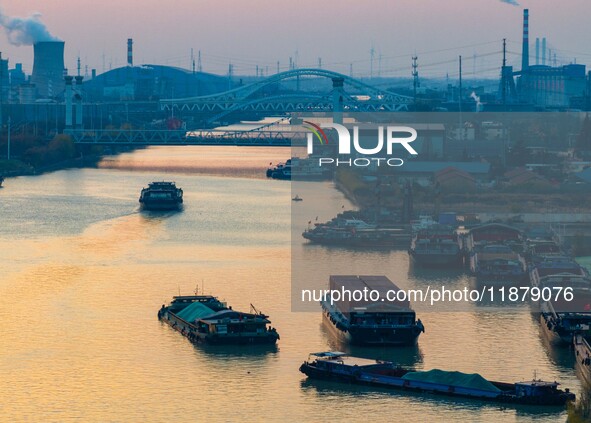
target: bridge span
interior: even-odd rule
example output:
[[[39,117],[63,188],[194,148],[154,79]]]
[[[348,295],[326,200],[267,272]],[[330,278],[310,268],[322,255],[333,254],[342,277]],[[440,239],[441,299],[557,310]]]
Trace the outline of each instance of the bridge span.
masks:
[[[147,146],[154,145],[182,146],[195,145],[228,145],[251,146],[290,146],[294,140],[303,140],[306,132],[298,130],[293,131],[276,129],[268,129],[257,131],[246,131],[209,129],[207,130],[188,131],[182,130],[96,130],[92,131],[78,130],[70,130],[66,132],[76,144]]]
[[[245,85],[222,93],[188,98],[164,99],[160,101],[161,110],[173,111],[194,111],[212,113],[209,122],[215,122],[234,112],[256,112],[276,114],[280,113],[303,112],[360,112],[399,111],[407,110],[413,99],[381,88],[376,87],[346,75],[323,69],[295,69],[279,73],[251,84]],[[304,78],[327,78],[332,80],[332,89],[324,92],[312,91],[305,91],[300,89],[300,81]],[[265,89],[290,79],[296,79],[298,88],[294,91],[271,94]]]

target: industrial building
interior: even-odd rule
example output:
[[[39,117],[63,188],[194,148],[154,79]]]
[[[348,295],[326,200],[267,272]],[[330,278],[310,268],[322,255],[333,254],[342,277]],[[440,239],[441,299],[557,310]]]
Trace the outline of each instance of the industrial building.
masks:
[[[570,64],[558,67],[553,67],[545,65],[538,65],[528,66],[525,72],[522,72],[518,82],[518,89],[521,100],[530,103],[547,108],[572,108],[571,101],[572,97],[585,97],[587,88],[586,69],[585,65],[577,64]]]
[[[512,66],[507,66],[504,58],[501,74],[499,93],[502,103],[507,105],[519,103],[524,104],[530,104],[539,109],[588,108],[591,94],[591,72],[587,74],[585,65],[575,63],[558,66],[553,62],[551,54],[546,47],[546,38],[536,39],[535,46],[535,64],[530,66],[529,17],[529,10],[525,9],[523,15],[523,35],[520,71],[514,71]],[[548,60],[545,59],[548,51]]]
[[[99,75],[93,69],[92,76],[84,79],[82,94],[85,102],[118,101],[156,101],[162,98],[180,98],[211,94],[227,90],[228,82],[226,77],[200,72],[196,72],[174,67],[158,65],[148,65],[134,66],[132,49],[133,41],[128,39],[127,66],[110,70]],[[28,104],[40,101],[52,101],[63,102],[66,85],[64,78],[67,72],[64,63],[64,53],[65,43],[61,41],[45,41],[34,43],[34,61],[32,73],[28,81],[19,63],[13,70],[8,71],[8,60],[0,61],[0,76],[2,84],[3,99],[9,99],[15,103]]]
[[[97,76],[85,82],[84,89],[89,101],[156,101],[163,98],[181,98],[212,94],[226,90],[228,85],[228,78],[202,72],[194,72],[180,68],[160,65],[144,65],[140,66],[129,66],[113,69]]]

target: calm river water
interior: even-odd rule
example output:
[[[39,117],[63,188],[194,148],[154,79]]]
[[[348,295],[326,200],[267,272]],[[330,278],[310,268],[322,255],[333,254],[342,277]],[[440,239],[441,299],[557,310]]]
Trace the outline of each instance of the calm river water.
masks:
[[[78,169],[7,180],[0,192],[0,421],[120,421],[125,422],[204,421],[331,421],[420,422],[449,421],[565,421],[566,411],[490,406],[475,402],[396,393],[331,383],[308,382],[297,369],[308,353],[332,348],[349,349],[335,343],[323,326],[320,312],[291,312],[291,265],[314,257],[316,274],[323,279],[340,263],[354,263],[358,273],[375,273],[378,267],[403,287],[417,287],[435,280],[457,288],[470,284],[470,277],[460,272],[429,272],[411,268],[406,251],[359,252],[306,245],[299,235],[311,218],[328,219],[349,204],[330,182],[300,184],[301,210],[291,203],[291,183],[264,179],[266,164],[288,158],[291,150],[278,148],[193,147],[189,148],[153,148],[106,159],[98,169]],[[352,349],[358,355],[383,358],[418,367],[478,372],[490,379],[511,381],[531,378],[535,370],[540,378],[559,380],[578,393],[580,389],[569,349],[551,347],[526,307],[502,314],[475,307],[459,311],[421,313],[426,329],[417,348]],[[275,349],[239,349],[194,346],[155,317],[160,306],[178,293],[191,294],[197,287],[224,299],[236,309],[248,311],[251,303],[269,315],[282,337]],[[152,180],[175,180],[186,194],[183,212],[154,215],[138,211],[138,191]]]

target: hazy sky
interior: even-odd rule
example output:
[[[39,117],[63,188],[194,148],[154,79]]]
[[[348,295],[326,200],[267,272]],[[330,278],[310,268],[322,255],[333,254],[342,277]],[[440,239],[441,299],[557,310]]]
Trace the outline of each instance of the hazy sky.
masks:
[[[0,8],[5,16],[23,18],[38,12],[50,33],[66,42],[66,66],[74,73],[77,55],[81,57],[83,73],[85,65],[98,70],[125,65],[127,37],[134,38],[134,64],[157,63],[190,68],[190,50],[201,51],[204,72],[226,73],[231,61],[237,74],[254,73],[256,65],[275,73],[277,60],[283,70],[288,66],[290,56],[297,60],[299,67],[316,66],[320,56],[324,67],[349,74],[351,62],[354,76],[370,74],[370,49],[374,48],[373,75],[410,76],[411,55],[417,52],[420,76],[449,76],[457,79],[457,56],[462,53],[467,78],[475,71],[496,75],[501,61],[501,39],[508,38],[509,64],[520,64],[522,12],[523,7],[530,8],[530,54],[535,54],[533,43],[536,36],[546,36],[550,47],[557,50],[558,62],[591,63],[591,0],[523,0],[518,7],[499,0],[312,0],[285,1],[281,0],[44,0],[0,0]],[[26,71],[31,71],[33,55],[31,46],[12,46],[3,32],[0,36],[0,50],[11,63],[23,62]]]

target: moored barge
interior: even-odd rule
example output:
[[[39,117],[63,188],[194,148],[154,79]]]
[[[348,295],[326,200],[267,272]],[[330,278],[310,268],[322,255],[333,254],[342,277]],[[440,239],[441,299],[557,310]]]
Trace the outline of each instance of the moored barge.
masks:
[[[409,251],[409,255],[413,262],[421,266],[432,267],[437,267],[461,265],[463,256],[455,230],[451,227],[442,225],[433,225],[431,227],[417,231],[413,236]]]
[[[353,357],[341,352],[322,352],[313,354],[301,365],[299,370],[310,378],[334,380],[349,383],[408,391],[474,399],[490,402],[546,406],[562,406],[576,398],[568,389],[558,389],[559,383],[538,380],[510,383],[489,381],[480,375],[445,371],[436,369],[428,371],[419,371],[400,367],[390,362]]]
[[[465,237],[465,247],[471,272],[476,275],[480,283],[495,284],[517,283],[527,280],[527,266],[523,255],[524,247],[524,237],[522,232],[514,227],[497,223],[491,223],[472,228]]]
[[[591,337],[580,334],[576,334],[572,339],[575,356],[575,366],[587,386],[591,386],[591,344],[590,346]]]
[[[530,267],[530,281],[532,286],[540,286],[542,281],[545,278],[552,276],[558,276],[565,277],[572,276],[581,278],[585,278],[589,276],[586,268],[577,263],[573,258],[561,255],[551,255],[551,256],[538,257],[537,261],[533,262]]]
[[[353,227],[344,227],[322,226],[318,225],[313,229],[307,230],[302,233],[303,237],[313,243],[343,247],[356,248],[401,248],[408,245],[410,238],[410,234],[405,230],[401,228],[365,228],[357,229]]]
[[[252,305],[255,313],[247,313],[235,311],[217,298],[210,295],[196,295],[192,296],[175,296],[168,306],[163,305],[158,312],[158,318],[169,325],[191,341],[195,343],[222,344],[275,344],[279,337],[277,331],[271,327],[268,316],[256,311]]]
[[[571,291],[567,294],[563,293],[558,295],[556,290],[551,291],[552,298],[546,301],[540,301],[540,321],[550,340],[566,344],[570,344],[574,335],[579,334],[587,336],[591,335],[591,288],[570,287]]]
[[[409,346],[416,345],[419,336],[425,329],[420,319],[416,320],[416,313],[410,306],[410,301],[391,301],[388,295],[400,289],[385,276],[330,275],[330,290],[325,295],[321,303],[325,324],[339,341],[357,345],[367,345],[378,346],[382,345],[403,346]],[[379,299],[373,301],[368,294],[361,298],[357,296],[364,292],[368,293],[373,292],[379,295]]]

